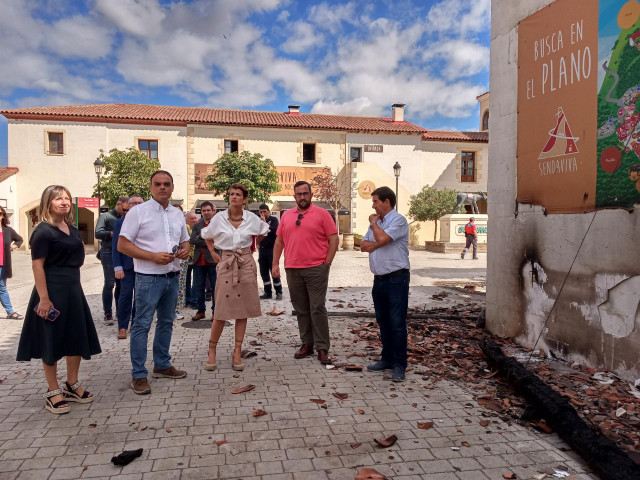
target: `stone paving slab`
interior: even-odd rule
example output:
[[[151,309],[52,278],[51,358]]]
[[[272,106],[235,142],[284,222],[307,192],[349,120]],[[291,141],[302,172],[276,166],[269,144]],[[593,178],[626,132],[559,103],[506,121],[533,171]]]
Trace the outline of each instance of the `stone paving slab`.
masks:
[[[404,384],[393,384],[381,374],[324,369],[314,357],[296,361],[292,356],[298,345],[297,325],[290,313],[287,290],[284,302],[265,302],[265,311],[275,304],[288,313],[277,317],[265,316],[249,321],[245,346],[259,355],[245,360],[246,370],[235,373],[231,368],[233,328],[226,328],[218,348],[218,371],[204,371],[209,333],[207,329],[189,329],[176,322],[171,349],[174,364],[190,374],[183,380],[151,379],[152,395],[136,396],[129,387],[130,369],[128,342],[115,340],[116,327],[102,325],[100,298],[102,268],[89,256],[83,270],[83,285],[96,322],[104,353],[81,365],[81,379],[97,398],[91,405],[71,404],[71,413],[57,417],[46,411],[41,393],[47,389],[39,362],[17,363],[14,359],[22,322],[1,320],[0,349],[0,479],[33,479],[44,480],[88,478],[128,480],[175,479],[239,479],[248,480],[353,479],[362,467],[371,467],[396,480],[435,479],[501,479],[504,473],[515,473],[519,479],[532,478],[539,467],[567,466],[574,479],[597,479],[585,469],[585,463],[555,435],[545,435],[504,420],[473,402],[474,391],[462,384],[441,382],[429,390],[419,374],[410,371]],[[412,304],[425,303],[437,288],[429,284],[435,278],[470,278],[469,272],[456,273],[453,256],[412,252],[412,263],[420,274],[412,275]],[[362,291],[347,289],[329,295],[347,301],[370,288],[366,259],[358,252],[339,252],[332,274],[331,288],[349,285]],[[340,362],[346,362],[348,353],[365,352],[350,329],[368,319],[331,317],[332,355]],[[16,255],[16,278],[8,281],[15,308],[24,310],[32,286],[28,257]],[[142,456],[123,468],[114,466],[109,459],[123,450],[144,448]],[[394,434],[399,440],[389,449],[378,448],[374,441]],[[244,394],[231,394],[232,389],[251,383],[256,388]],[[446,270],[446,277],[430,275],[429,265],[439,263],[434,269]],[[416,426],[423,421],[434,421],[434,427],[425,431]],[[366,365],[371,358],[351,357],[349,361]],[[336,392],[349,394],[343,402],[331,395]],[[63,361],[58,369],[62,382],[66,375]],[[462,295],[448,300],[453,303],[470,299]],[[478,422],[487,418],[493,422],[484,429]],[[325,399],[326,409],[309,399]],[[472,277],[482,279],[482,264]],[[252,415],[258,408],[267,412],[263,417]],[[195,312],[185,311],[185,321]],[[362,303],[372,303],[363,294]],[[261,345],[250,346],[252,339]]]

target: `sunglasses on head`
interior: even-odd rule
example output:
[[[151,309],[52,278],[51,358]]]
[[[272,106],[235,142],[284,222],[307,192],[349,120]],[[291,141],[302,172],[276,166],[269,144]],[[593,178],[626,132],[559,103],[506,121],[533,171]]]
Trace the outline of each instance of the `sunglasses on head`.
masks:
[[[301,222],[301,221],[304,217],[304,215],[302,214],[298,214],[297,220],[296,222],[296,226],[300,226]]]

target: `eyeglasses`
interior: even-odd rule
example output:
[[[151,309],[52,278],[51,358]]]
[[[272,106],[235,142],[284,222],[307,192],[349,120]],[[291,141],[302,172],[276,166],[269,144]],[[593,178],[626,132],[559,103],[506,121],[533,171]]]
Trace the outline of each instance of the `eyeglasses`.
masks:
[[[311,195],[311,193],[309,192],[304,192],[300,193],[295,193],[294,196],[297,197],[307,197]]]
[[[123,212],[127,212],[131,209],[127,208],[123,208],[123,210],[122,208]]]
[[[296,226],[300,226],[301,222],[301,221],[304,217],[304,215],[302,214],[298,214],[297,220],[296,222]]]

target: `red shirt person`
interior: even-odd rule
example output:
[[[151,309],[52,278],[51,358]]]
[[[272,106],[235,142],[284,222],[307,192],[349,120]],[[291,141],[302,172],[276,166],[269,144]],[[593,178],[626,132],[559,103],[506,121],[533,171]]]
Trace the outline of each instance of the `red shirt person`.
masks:
[[[294,198],[298,208],[286,211],[281,218],[274,247],[272,273],[275,278],[280,276],[279,261],[283,251],[285,256],[284,263],[292,305],[296,311],[302,347],[293,355],[297,360],[313,354],[315,346],[318,352],[318,358],[323,365],[332,363],[328,355],[330,345],[328,319],[325,305],[330,267],[338,247],[338,237],[336,225],[330,214],[325,210],[312,204],[312,191],[309,183],[301,181],[294,184]]]
[[[466,245],[461,254],[461,258],[463,259],[468,249],[473,245],[473,259],[478,259],[477,254],[477,227],[474,222],[474,217],[471,217],[469,223],[465,225],[465,231]]]

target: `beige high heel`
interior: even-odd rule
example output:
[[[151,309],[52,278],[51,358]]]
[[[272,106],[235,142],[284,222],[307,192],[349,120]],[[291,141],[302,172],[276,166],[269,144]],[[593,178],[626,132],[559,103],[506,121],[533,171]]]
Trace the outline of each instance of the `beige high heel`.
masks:
[[[242,343],[240,342],[241,343],[236,342],[233,353],[232,358],[232,369],[235,371],[243,371],[245,367],[244,363],[243,363],[241,355],[242,351],[241,346],[242,348]],[[236,364],[234,359],[235,353],[235,351],[239,351],[240,361],[241,362]]]
[[[205,370],[208,371],[215,371],[217,368],[217,361],[211,364],[207,362],[206,364],[205,362]],[[210,340],[209,341],[210,352],[212,350],[216,353],[217,343]]]

